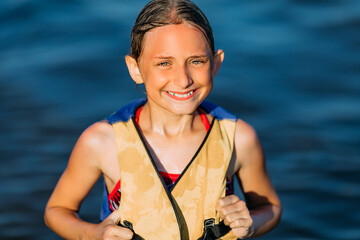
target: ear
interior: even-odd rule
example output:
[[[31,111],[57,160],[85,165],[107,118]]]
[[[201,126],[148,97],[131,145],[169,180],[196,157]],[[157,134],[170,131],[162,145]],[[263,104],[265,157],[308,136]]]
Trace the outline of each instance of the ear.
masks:
[[[218,49],[214,55],[214,57],[212,67],[212,78],[214,78],[217,74],[220,67],[224,59],[224,54],[223,50],[219,49],[219,51]]]
[[[137,61],[132,57],[129,55],[128,54],[125,58],[125,60],[129,73],[131,77],[135,83],[139,84],[143,83],[143,81],[139,68]]]

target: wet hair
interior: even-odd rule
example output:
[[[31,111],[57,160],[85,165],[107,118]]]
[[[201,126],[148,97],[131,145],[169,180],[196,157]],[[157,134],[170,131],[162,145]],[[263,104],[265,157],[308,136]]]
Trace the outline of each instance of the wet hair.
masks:
[[[131,56],[138,61],[142,51],[145,34],[152,29],[163,26],[173,24],[180,24],[185,22],[188,23],[202,31],[206,38],[212,52],[214,55],[215,51],[213,33],[208,20],[202,11],[192,2],[188,0],[152,0],[141,10],[132,29],[131,36]]]

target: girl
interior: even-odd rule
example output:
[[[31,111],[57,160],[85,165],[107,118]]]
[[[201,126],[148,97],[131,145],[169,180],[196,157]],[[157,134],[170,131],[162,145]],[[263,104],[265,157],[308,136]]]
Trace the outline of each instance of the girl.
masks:
[[[67,167],[60,179],[46,206],[45,217],[46,224],[60,236],[69,239],[232,239],[260,236],[274,228],[280,219],[281,207],[279,200],[266,172],[263,152],[255,132],[249,125],[216,105],[204,101],[212,89],[213,81],[224,59],[224,54],[222,50],[215,51],[212,30],[204,14],[189,0],[153,0],[146,5],[139,15],[133,28],[131,36],[131,55],[126,56],[126,63],[130,74],[136,85],[144,84],[148,98],[133,102],[114,113],[105,120],[95,123],[83,132],[73,150]],[[82,221],[77,213],[82,202],[102,173],[105,181],[105,200],[102,211],[102,223],[94,224]],[[231,185],[229,181],[233,175],[237,176],[244,192],[246,203],[231,193]]]

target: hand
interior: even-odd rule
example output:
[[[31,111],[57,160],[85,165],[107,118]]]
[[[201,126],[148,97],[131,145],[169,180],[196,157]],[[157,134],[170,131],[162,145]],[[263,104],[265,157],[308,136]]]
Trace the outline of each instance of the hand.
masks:
[[[252,236],[254,232],[253,225],[253,221],[250,215],[250,213],[244,201],[240,200],[236,195],[230,195],[219,199],[217,204],[216,209],[220,214],[220,218],[224,220],[225,225],[229,226],[232,230],[236,237],[241,238],[248,237]]]
[[[133,232],[130,229],[118,226],[117,222],[119,218],[119,211],[114,211],[102,222],[98,225],[99,227],[99,234],[100,238],[98,239],[107,240],[131,240],[133,236]]]

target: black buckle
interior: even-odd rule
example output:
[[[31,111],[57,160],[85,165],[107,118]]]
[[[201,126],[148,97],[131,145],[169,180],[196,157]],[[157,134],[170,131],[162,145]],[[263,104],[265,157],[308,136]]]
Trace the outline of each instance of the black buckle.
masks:
[[[215,224],[215,219],[213,218],[209,218],[211,219],[206,219],[204,222],[204,230],[203,235],[197,240],[214,240],[219,238],[227,234],[231,229],[230,227],[225,225],[223,220],[219,224]]]
[[[128,228],[133,231],[133,227],[132,223],[126,220],[123,221],[124,227]]]
[[[142,237],[134,232],[133,225],[132,223],[126,220],[124,220],[122,225],[121,222],[118,222],[118,225],[122,227],[128,228],[129,229],[133,232],[133,236],[132,240],[145,240]]]
[[[207,230],[212,227],[215,226],[215,219],[213,218],[209,218],[211,219],[206,219],[204,222],[204,229]]]

